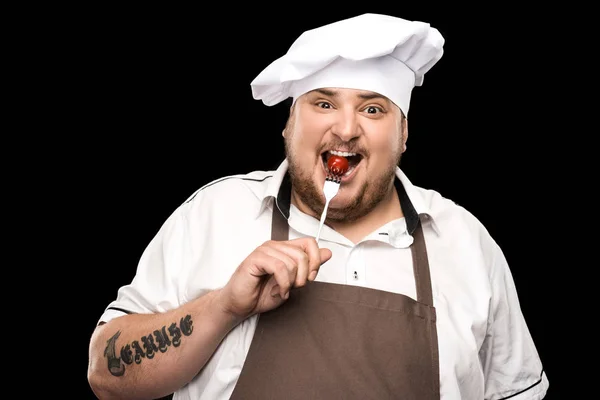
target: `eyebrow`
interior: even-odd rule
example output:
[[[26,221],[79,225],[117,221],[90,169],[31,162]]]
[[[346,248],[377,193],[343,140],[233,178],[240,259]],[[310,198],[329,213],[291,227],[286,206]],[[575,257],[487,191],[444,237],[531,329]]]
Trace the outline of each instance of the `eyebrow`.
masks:
[[[358,97],[364,100],[379,99],[386,99],[385,97],[377,93],[373,92],[362,92],[358,94]],[[317,92],[322,94],[323,95],[332,97],[336,97],[340,94],[338,93],[340,92],[332,90],[328,89],[315,89],[314,92]]]

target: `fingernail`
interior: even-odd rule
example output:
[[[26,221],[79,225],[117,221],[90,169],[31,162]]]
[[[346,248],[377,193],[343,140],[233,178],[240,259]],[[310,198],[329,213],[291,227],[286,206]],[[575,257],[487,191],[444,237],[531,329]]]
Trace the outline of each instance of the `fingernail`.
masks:
[[[314,281],[315,280],[317,275],[317,271],[313,271],[309,274],[308,278],[310,281]]]
[[[279,285],[274,285],[272,288],[270,293],[272,297],[275,297],[279,295]]]

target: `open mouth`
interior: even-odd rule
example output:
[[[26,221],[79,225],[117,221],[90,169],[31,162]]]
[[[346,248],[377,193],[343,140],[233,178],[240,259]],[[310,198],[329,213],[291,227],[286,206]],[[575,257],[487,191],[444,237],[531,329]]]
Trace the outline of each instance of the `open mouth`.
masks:
[[[330,172],[327,166],[329,158],[334,155],[344,157],[348,160],[348,169],[343,175],[342,177],[349,176],[360,162],[362,160],[363,156],[357,153],[330,150],[325,152],[321,155],[325,171]]]

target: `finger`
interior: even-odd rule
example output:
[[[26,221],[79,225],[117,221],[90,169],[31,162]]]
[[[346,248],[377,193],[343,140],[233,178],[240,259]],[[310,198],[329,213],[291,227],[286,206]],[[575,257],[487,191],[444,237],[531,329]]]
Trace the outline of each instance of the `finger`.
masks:
[[[300,247],[308,256],[308,267],[307,276],[309,281],[313,281],[316,277],[321,265],[330,259],[332,254],[330,249],[320,249],[314,237],[307,237],[289,241],[293,244]]]
[[[310,281],[314,281],[316,279],[318,271],[323,264],[328,261],[332,257],[332,253],[330,249],[326,248],[320,248],[319,250],[320,258],[321,262],[317,270],[313,270],[309,275],[309,279]]]
[[[256,257],[253,257],[252,261],[255,267],[260,271],[260,275],[268,274],[273,275],[279,289],[280,296],[283,298],[287,298],[287,294],[292,286],[297,273],[297,264],[295,260],[282,251],[272,246],[261,246],[260,252],[256,252]],[[276,289],[271,288],[272,291]]]
[[[278,284],[274,284],[270,291],[270,295],[273,297],[280,296],[280,286]]]
[[[296,268],[295,264],[296,264],[295,260],[271,244],[266,243],[255,250],[255,251],[247,261],[256,268],[251,268],[251,274],[258,277],[268,274],[272,274],[271,270],[267,270],[262,267],[266,266],[269,262],[268,259],[271,258],[278,259],[284,262],[287,267],[286,268],[291,271]]]
[[[293,286],[296,287],[301,287],[305,285],[308,279],[310,258],[306,251],[301,247],[288,242],[275,242],[270,244],[279,251],[286,254],[288,256],[295,262],[295,276]]]
[[[270,294],[273,297],[281,297],[280,286],[276,282],[275,277],[272,275],[266,285],[267,289],[271,285]]]

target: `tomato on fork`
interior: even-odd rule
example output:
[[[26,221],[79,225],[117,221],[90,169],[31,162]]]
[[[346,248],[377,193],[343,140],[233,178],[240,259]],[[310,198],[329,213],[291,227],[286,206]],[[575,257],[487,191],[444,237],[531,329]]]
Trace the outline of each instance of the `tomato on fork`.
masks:
[[[327,164],[328,168],[331,173],[339,177],[348,171],[349,165],[347,158],[341,156],[333,155],[328,159]]]

